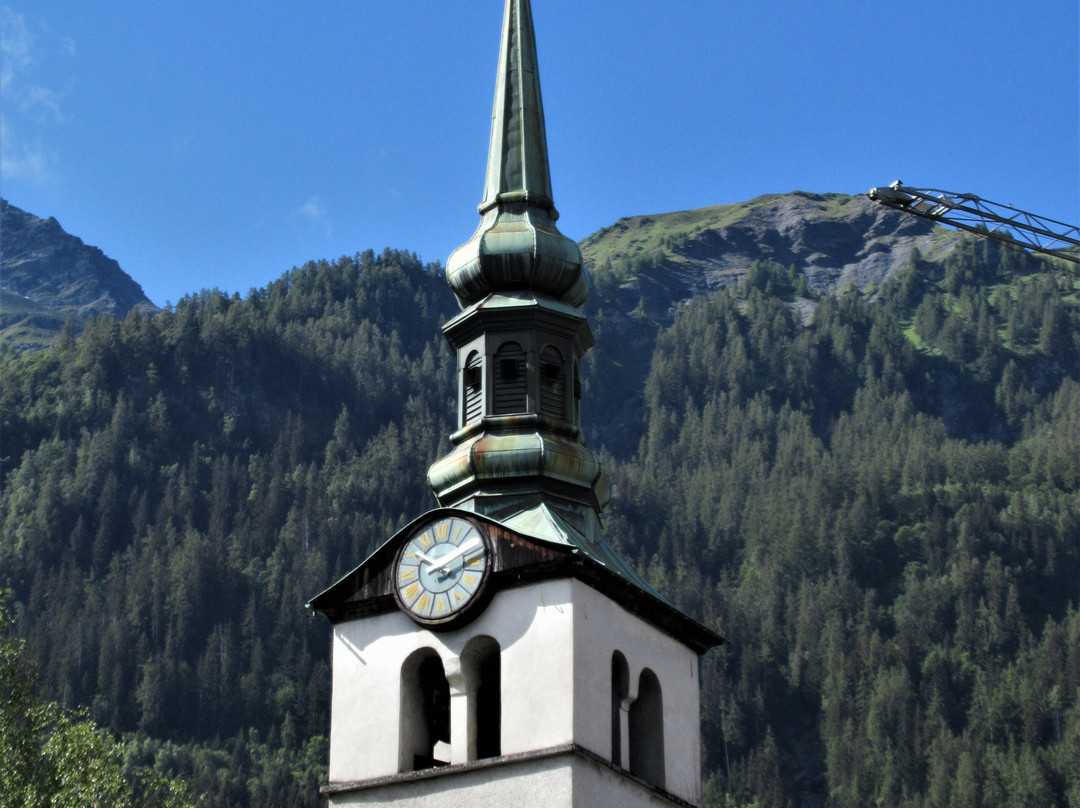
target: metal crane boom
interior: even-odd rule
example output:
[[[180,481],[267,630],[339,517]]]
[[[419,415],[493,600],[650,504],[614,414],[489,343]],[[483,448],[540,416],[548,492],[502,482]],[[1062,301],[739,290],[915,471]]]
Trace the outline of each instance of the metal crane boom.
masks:
[[[888,187],[872,189],[868,194],[870,199],[883,205],[1019,247],[1080,264],[1080,228],[983,199],[973,194],[948,192],[937,189],[918,189],[906,187],[898,180]]]

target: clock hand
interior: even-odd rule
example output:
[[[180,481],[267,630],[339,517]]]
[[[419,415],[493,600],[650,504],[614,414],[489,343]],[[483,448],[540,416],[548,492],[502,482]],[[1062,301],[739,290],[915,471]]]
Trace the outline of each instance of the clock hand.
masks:
[[[449,574],[448,568],[451,563],[472,550],[481,543],[479,538],[475,537],[474,538],[454,551],[436,560],[441,565],[437,568],[444,573]]]
[[[440,559],[433,559],[428,556],[419,550],[415,549],[411,552],[419,559],[424,562],[433,567],[440,563]]]

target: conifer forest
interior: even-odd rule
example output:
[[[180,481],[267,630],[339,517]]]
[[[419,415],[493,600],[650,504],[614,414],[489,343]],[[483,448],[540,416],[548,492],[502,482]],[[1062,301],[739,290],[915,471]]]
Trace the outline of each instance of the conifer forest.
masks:
[[[701,659],[705,802],[710,808],[1080,806],[1080,285],[1074,272],[971,236],[938,262],[918,256],[879,287],[812,290],[793,268],[757,261],[738,285],[690,299],[659,323],[619,297],[628,266],[591,267],[594,290],[585,308],[598,343],[586,357],[582,418],[589,443],[600,450],[613,490],[605,535],[661,594],[728,640]],[[201,291],[154,315],[98,318],[42,351],[0,353],[0,564],[4,759],[48,735],[103,750],[130,805],[283,807],[324,805],[330,689],[330,625],[303,606],[410,520],[436,506],[424,474],[447,451],[456,416],[453,359],[439,328],[458,309],[438,266],[389,250],[309,263],[244,296]],[[56,781],[65,746],[56,742],[51,770],[0,775],[6,791]],[[43,723],[31,726],[11,717],[27,704]]]

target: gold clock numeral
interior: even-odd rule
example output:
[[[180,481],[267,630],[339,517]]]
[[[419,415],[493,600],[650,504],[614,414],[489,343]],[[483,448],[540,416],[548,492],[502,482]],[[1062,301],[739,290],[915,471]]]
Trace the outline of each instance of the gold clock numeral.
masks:
[[[418,602],[414,605],[417,612],[429,616],[431,612],[431,597],[429,593],[425,592],[420,598]]]
[[[421,590],[420,584],[418,582],[414,582],[402,590],[401,591],[403,598],[410,604],[417,598]]]
[[[462,578],[462,583],[467,586],[471,587],[475,586],[478,580],[478,576],[472,573],[465,573]]]
[[[417,540],[418,543],[421,544],[424,549],[428,549],[433,543],[434,545],[434,540],[431,536],[429,532],[425,531]]]
[[[449,602],[446,596],[441,594],[435,596],[434,605],[434,615],[440,615],[445,614],[449,609]]]
[[[447,538],[449,530],[450,524],[448,521],[442,521],[434,526],[434,529],[437,539],[443,540]]]
[[[416,578],[417,567],[403,566],[400,569],[398,578],[399,580],[399,584],[403,586]]]

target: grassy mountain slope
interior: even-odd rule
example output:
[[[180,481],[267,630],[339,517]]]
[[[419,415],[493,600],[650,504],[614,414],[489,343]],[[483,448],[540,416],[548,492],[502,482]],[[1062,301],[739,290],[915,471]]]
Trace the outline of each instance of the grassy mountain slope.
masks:
[[[627,285],[637,278],[600,267],[589,311],[598,340],[586,366],[585,426],[591,442],[602,445],[616,496],[606,516],[607,535],[659,590],[730,640],[702,661],[703,731],[709,806],[1080,804],[1075,762],[1080,752],[1080,547],[1080,310],[1075,279],[985,242],[961,238],[939,259],[913,250],[887,280],[834,293],[813,288],[800,268],[752,258],[738,284],[688,298],[647,297]],[[448,446],[453,404],[452,361],[438,328],[457,309],[437,267],[391,251],[307,264],[244,299],[203,291],[156,315],[94,320],[45,351],[1,356],[0,584],[13,588],[18,629],[36,650],[51,697],[87,706],[98,721],[133,736],[131,760],[188,778],[209,805],[315,805],[324,770],[328,691],[328,626],[305,616],[302,605],[411,517],[434,505],[423,472]],[[809,202],[841,212],[857,203],[824,196]],[[622,418],[619,442],[597,427]],[[774,209],[782,198],[747,205]]]
[[[669,314],[672,305],[694,296],[738,283],[755,260],[766,260],[794,267],[813,290],[835,291],[848,283],[877,285],[903,267],[916,249],[927,258],[940,259],[955,246],[960,237],[922,220],[876,205],[863,195],[791,193],[760,196],[747,202],[657,215],[626,217],[586,238],[581,247],[591,271],[601,287],[613,283],[639,291],[665,289],[670,310],[649,311],[655,315]]]

